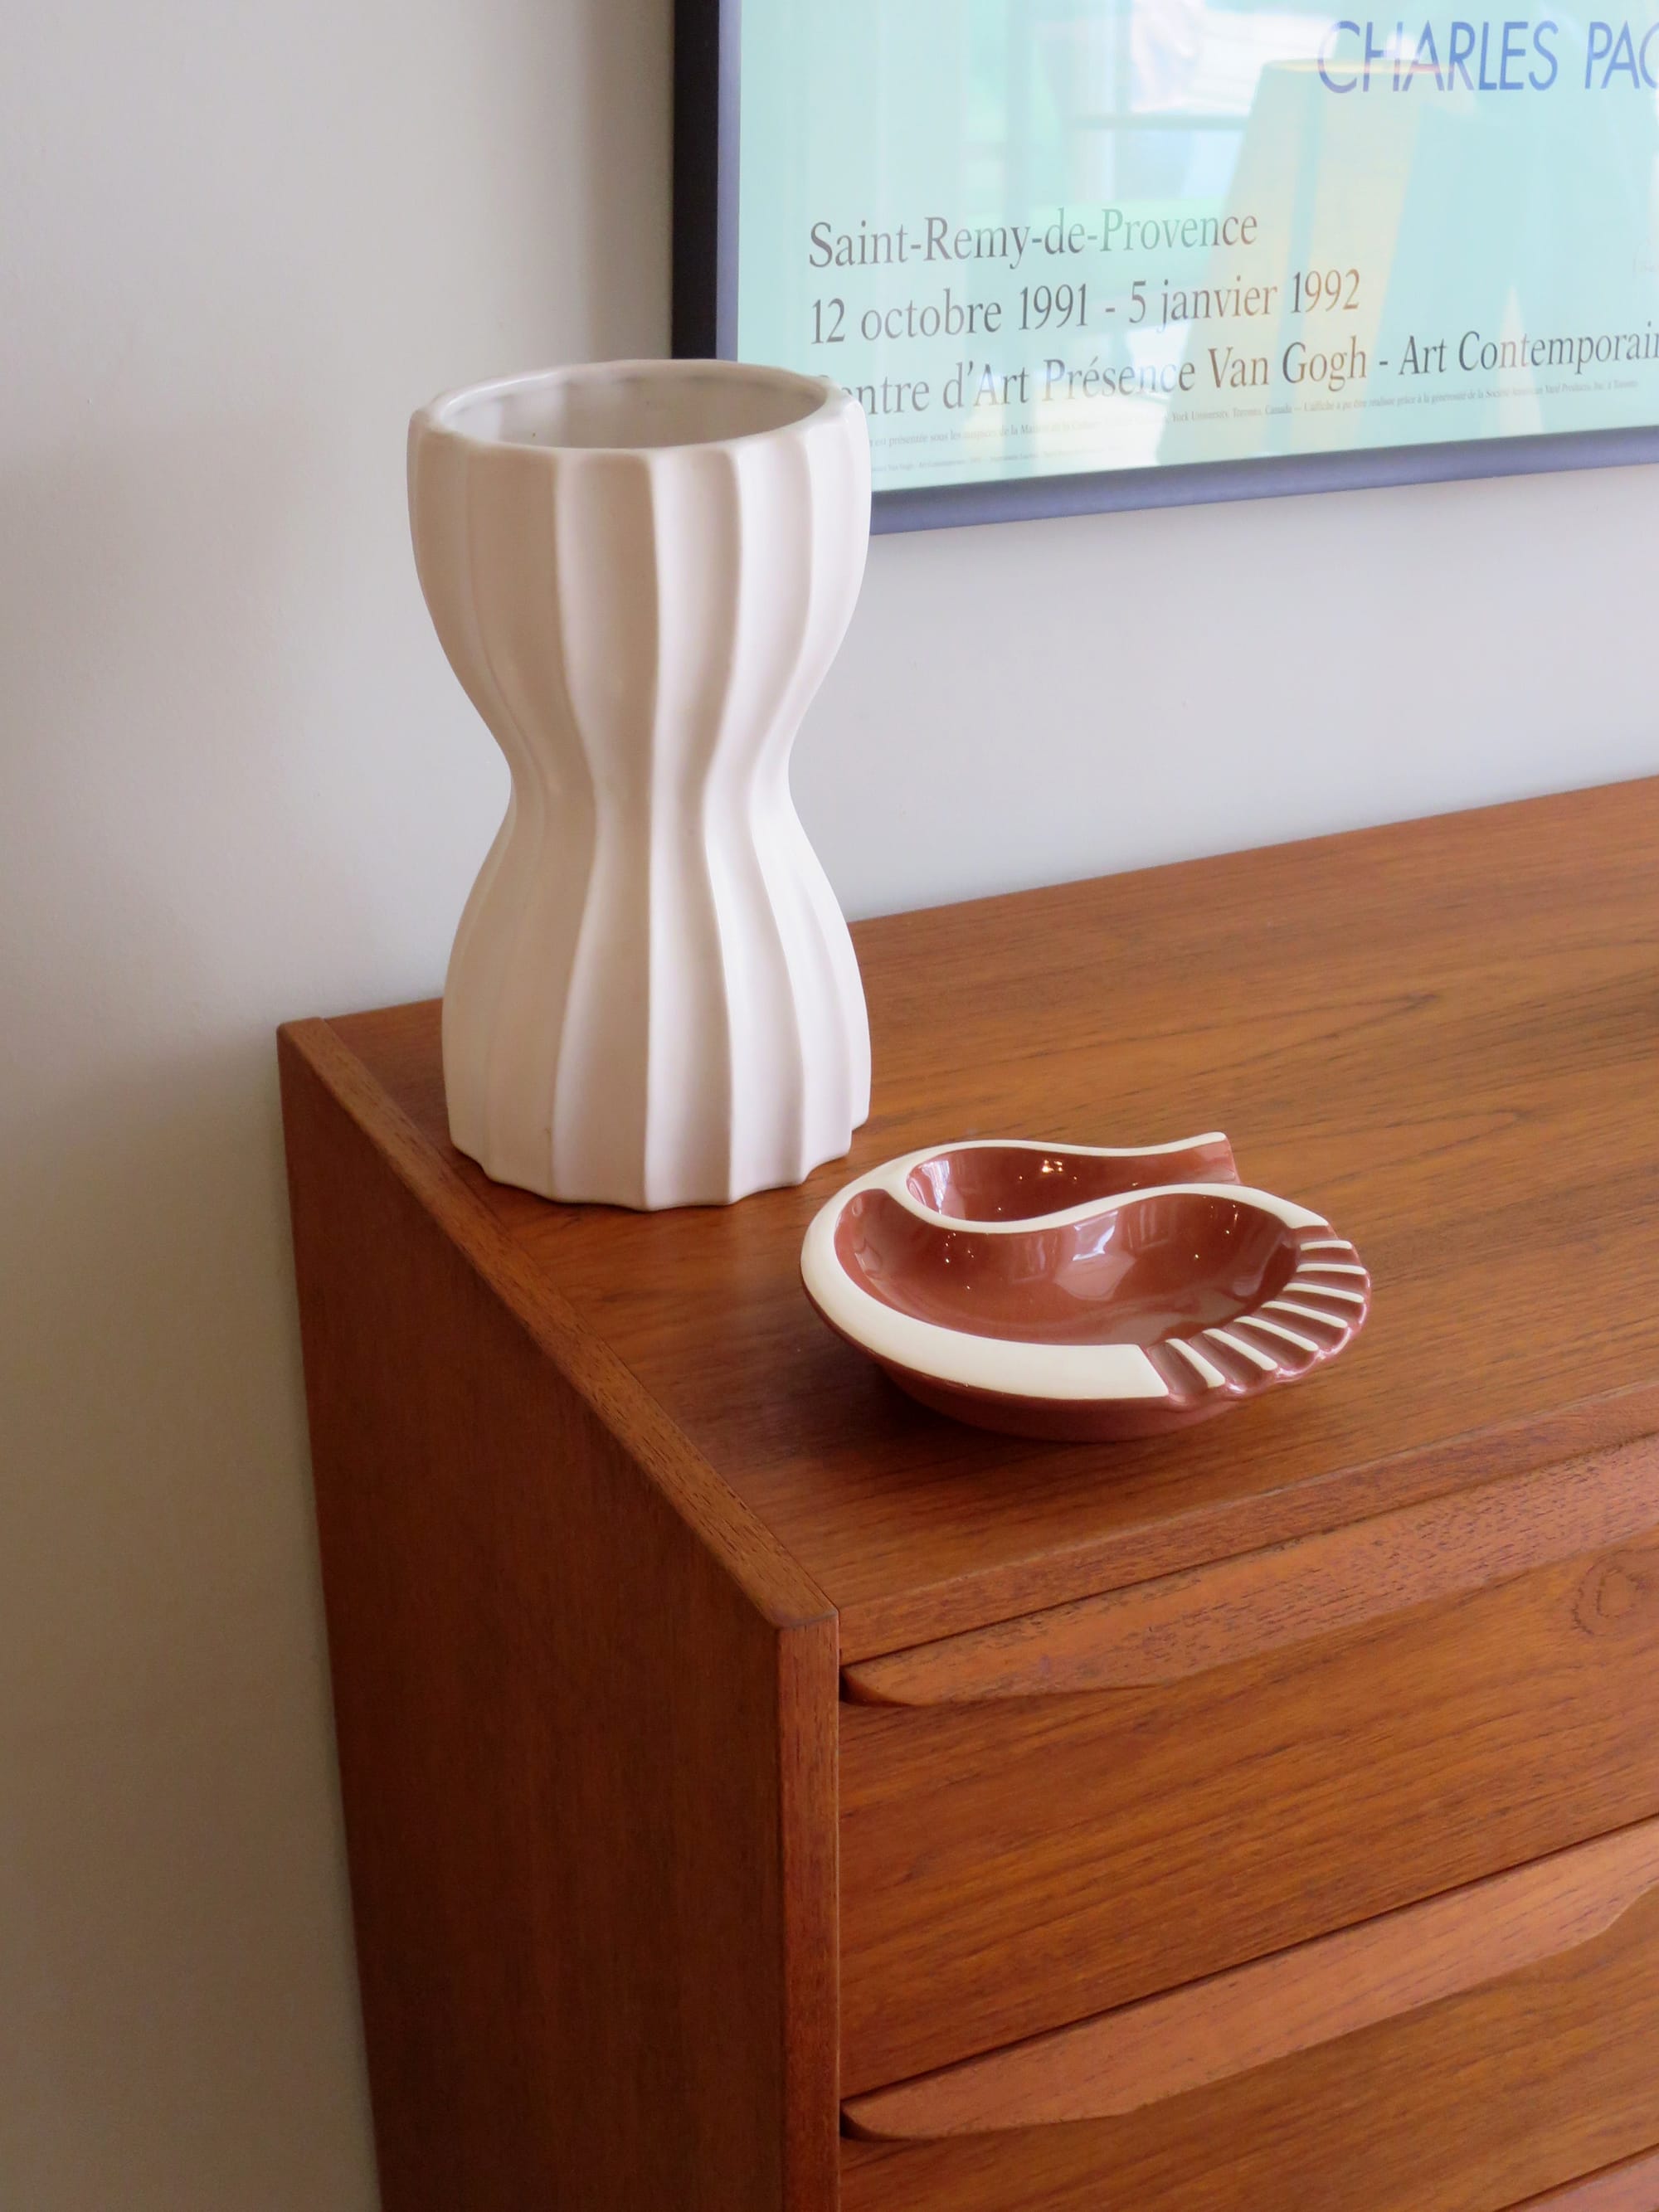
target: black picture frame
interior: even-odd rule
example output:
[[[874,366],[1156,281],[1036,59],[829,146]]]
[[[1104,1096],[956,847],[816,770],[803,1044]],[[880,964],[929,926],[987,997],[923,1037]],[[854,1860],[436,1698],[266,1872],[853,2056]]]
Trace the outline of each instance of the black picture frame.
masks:
[[[872,532],[884,532],[1418,483],[1458,481],[1650,463],[1659,459],[1659,425],[1202,463],[876,492],[872,501]],[[675,0],[672,345],[676,358],[736,358],[742,0]]]

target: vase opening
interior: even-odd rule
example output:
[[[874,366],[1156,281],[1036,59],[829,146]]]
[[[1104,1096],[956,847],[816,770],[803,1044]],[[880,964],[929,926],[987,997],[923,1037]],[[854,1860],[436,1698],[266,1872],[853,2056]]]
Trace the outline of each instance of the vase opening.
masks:
[[[657,449],[724,442],[772,433],[808,418],[829,404],[834,388],[814,378],[744,364],[705,362],[647,362],[559,369],[509,379],[458,394],[436,410],[437,425],[448,433],[483,443],[587,450]]]

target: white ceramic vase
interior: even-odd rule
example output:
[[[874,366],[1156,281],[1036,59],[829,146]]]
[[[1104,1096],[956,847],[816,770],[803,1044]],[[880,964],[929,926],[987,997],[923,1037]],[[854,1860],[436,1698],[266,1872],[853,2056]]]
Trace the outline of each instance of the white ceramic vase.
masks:
[[[869,1105],[869,1035],[858,968],[842,915],[793,807],[787,771],[795,732],[845,633],[866,565],[871,492],[867,436],[860,409],[832,384],[781,371],[720,362],[629,362],[549,372],[447,395],[414,416],[408,444],[411,526],[419,578],[444,651],[510,764],[511,802],[460,920],[444,991],[443,1060],[452,1139],[494,1178],[551,1197],[652,1208],[714,1202],[799,1180],[846,1151]]]

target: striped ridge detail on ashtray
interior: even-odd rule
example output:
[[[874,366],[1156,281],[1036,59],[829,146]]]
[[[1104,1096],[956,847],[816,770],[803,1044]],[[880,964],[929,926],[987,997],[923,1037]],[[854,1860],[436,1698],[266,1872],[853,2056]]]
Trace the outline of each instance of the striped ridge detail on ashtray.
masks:
[[[1367,1316],[1370,1280],[1352,1243],[1328,1234],[1305,1237],[1298,1247],[1296,1267],[1281,1291],[1256,1308],[1185,1335],[1173,1335],[1147,1348],[1149,1357],[1175,1398],[1186,1400],[1221,1391],[1230,1396],[1251,1396],[1273,1382],[1297,1376],[1341,1351]],[[1317,1279],[1325,1273],[1343,1275],[1340,1284]]]
[[[1164,1348],[1179,1355],[1189,1363],[1205,1386],[1211,1389],[1224,1387],[1228,1378],[1196,1346],[1183,1339],[1173,1338],[1164,1340]]]
[[[1223,1328],[1214,1327],[1204,1331],[1206,1337],[1213,1342],[1243,1357],[1264,1371],[1273,1371],[1279,1364],[1271,1354]]]

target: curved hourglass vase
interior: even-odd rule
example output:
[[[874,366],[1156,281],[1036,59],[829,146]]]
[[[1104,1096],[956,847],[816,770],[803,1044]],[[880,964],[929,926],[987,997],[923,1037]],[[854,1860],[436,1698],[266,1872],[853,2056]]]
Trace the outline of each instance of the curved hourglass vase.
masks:
[[[871,490],[867,434],[857,403],[819,380],[725,362],[641,362],[550,372],[446,396],[413,416],[408,446],[411,524],[419,578],[444,651],[510,765],[511,802],[462,915],[444,989],[443,1060],[452,1138],[493,1177],[551,1197],[652,1208],[731,1200],[795,1182],[846,1150],[869,1107],[869,1040],[862,991],[848,928],[791,802],[787,763],[798,726],[846,631],[866,563]]]

